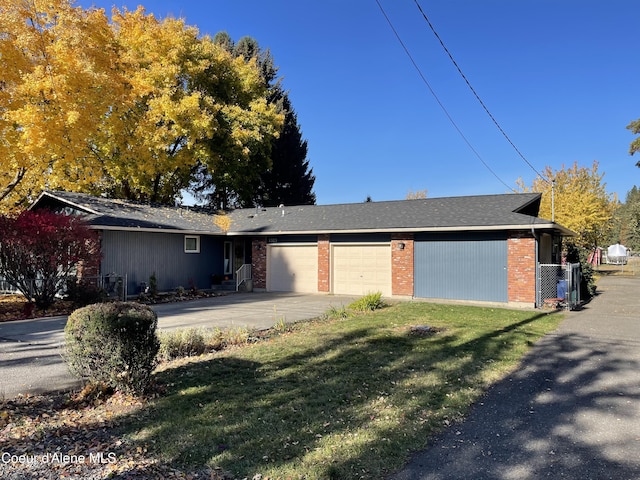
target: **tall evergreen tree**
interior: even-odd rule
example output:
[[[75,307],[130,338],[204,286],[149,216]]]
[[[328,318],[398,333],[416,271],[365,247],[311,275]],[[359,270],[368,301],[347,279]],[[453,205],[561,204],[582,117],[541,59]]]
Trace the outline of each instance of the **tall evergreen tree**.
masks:
[[[316,198],[313,188],[315,177],[307,159],[307,141],[303,140],[296,114],[292,109],[288,95],[284,92],[280,102],[282,106],[281,112],[285,115],[283,128],[279,136],[274,142],[272,149],[272,168],[262,174],[259,199],[264,206],[315,204]]]
[[[226,31],[221,31],[216,34],[213,38],[213,43],[221,47],[229,53],[233,53],[235,46],[233,41],[229,35]]]
[[[625,203],[620,206],[614,215],[611,234],[608,240],[608,244],[613,244],[618,242],[635,252],[640,251],[640,190],[636,185],[631,190],[627,192]]]

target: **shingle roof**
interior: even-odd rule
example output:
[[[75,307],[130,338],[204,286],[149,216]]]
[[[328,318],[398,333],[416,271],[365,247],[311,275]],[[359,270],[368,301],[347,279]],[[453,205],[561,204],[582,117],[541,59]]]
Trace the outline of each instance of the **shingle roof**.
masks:
[[[320,232],[394,231],[405,230],[421,231],[455,229],[483,229],[550,226],[551,222],[537,217],[540,198],[540,193],[512,194],[455,197],[329,205],[286,206],[282,208],[254,209],[237,210],[231,213],[233,233]]]
[[[554,228],[566,234],[572,234],[568,230],[547,220],[537,217],[541,195],[536,193],[449,197],[348,204],[290,206],[253,209],[238,209],[229,213],[231,225],[228,235],[289,233],[372,232],[460,230],[483,230],[535,228]],[[44,193],[36,203],[43,206],[52,201],[62,203],[86,212],[89,220],[93,225],[110,228],[143,229],[153,229],[222,234],[222,230],[214,224],[212,215],[201,211],[179,207],[148,205],[81,194],[57,191]]]
[[[88,221],[95,226],[131,229],[171,230],[184,232],[223,233],[221,229],[214,224],[212,215],[204,213],[191,209],[139,203],[115,199],[109,199],[80,193],[56,191],[45,191],[33,205],[49,207],[66,205],[85,213]]]

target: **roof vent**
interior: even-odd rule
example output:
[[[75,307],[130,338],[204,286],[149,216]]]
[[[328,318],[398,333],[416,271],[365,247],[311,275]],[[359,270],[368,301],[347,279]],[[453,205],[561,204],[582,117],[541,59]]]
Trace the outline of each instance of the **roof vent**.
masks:
[[[284,205],[285,204],[280,204],[278,208],[281,208],[282,209],[281,216],[283,216],[283,218],[285,214]]]

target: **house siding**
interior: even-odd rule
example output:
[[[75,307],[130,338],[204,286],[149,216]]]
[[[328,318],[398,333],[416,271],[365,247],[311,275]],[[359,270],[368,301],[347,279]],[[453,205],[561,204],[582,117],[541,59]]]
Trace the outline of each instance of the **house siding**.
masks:
[[[149,283],[149,277],[155,273],[160,291],[174,290],[177,286],[203,288],[210,288],[211,274],[222,269],[222,240],[213,236],[200,235],[200,253],[184,253],[184,234],[119,231],[111,231],[107,230],[102,232],[102,251],[101,274],[105,275],[111,273],[127,276],[127,287],[129,295],[138,294],[141,282]]]

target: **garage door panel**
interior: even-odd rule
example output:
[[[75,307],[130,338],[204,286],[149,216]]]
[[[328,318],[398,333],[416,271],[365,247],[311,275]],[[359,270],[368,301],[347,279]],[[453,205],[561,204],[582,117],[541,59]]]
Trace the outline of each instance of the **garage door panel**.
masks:
[[[372,292],[380,291],[385,296],[391,296],[391,250],[389,244],[385,245],[333,245],[332,250],[332,270],[333,292],[337,294],[362,295]]]
[[[507,283],[507,243],[503,240],[486,240],[446,241],[420,241],[415,243],[414,270],[414,293],[415,297],[506,302],[508,298]]]
[[[310,293],[316,293],[318,284],[318,260],[317,245],[269,245],[267,269],[268,275],[267,290],[276,291]]]

